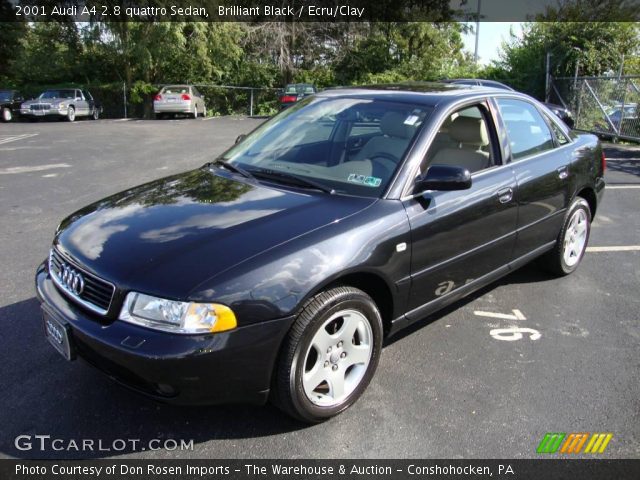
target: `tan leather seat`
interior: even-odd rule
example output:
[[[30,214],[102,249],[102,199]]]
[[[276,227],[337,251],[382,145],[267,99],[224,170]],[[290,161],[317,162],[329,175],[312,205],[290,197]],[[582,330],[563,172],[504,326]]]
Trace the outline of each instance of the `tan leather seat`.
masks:
[[[449,127],[449,137],[458,144],[456,148],[452,147],[443,148],[436,152],[430,162],[430,165],[436,164],[460,166],[466,168],[472,173],[483,169],[489,167],[490,163],[490,155],[481,148],[489,146],[489,140],[485,124],[482,119],[462,116],[458,116],[453,121]]]
[[[383,135],[371,138],[355,156],[352,160],[360,161],[371,158],[377,153],[385,153],[391,155],[399,161],[407,147],[409,141],[415,132],[414,128],[404,123],[407,115],[397,112],[387,112],[382,117],[380,123],[380,129]],[[397,163],[389,166],[393,172]],[[382,158],[381,162],[390,162],[392,161]]]

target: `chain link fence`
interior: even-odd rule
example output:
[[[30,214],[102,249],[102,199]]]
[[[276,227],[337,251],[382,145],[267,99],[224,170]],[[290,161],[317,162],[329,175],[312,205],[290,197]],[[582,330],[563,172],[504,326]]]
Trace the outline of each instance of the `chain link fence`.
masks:
[[[24,86],[23,92],[27,98],[35,98],[47,88],[86,88],[102,107],[101,118],[153,118],[153,97],[165,85],[159,84],[153,85],[138,83],[131,85],[124,83],[112,83],[108,84],[96,84],[32,85]],[[206,84],[194,84],[205,97],[205,101],[208,116],[234,115],[267,116],[278,112],[278,90],[274,88],[233,86]]]
[[[640,76],[623,76],[621,77],[570,77],[554,78],[551,84],[550,102],[560,104],[572,110],[575,121],[574,129],[588,131],[604,137],[636,141],[640,142],[640,113],[638,109],[640,102]]]

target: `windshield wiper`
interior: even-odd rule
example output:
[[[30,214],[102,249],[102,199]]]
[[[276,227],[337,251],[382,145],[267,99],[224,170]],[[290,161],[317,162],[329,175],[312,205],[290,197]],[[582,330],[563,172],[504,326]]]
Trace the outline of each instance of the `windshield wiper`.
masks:
[[[244,169],[233,164],[225,160],[221,159],[217,159],[213,162],[206,165],[219,165],[233,172],[238,173],[247,178],[255,178],[253,175]]]
[[[253,176],[279,181],[285,180],[286,183],[308,188],[316,189],[331,194],[336,194],[335,190],[323,184],[292,173],[277,170],[263,169],[252,169]]]

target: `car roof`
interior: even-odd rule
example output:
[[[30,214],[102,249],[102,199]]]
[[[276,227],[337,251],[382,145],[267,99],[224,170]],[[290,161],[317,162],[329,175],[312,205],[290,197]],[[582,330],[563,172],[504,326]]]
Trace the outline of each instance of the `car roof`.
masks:
[[[322,97],[336,97],[340,96],[395,101],[433,106],[443,103],[449,103],[467,97],[474,97],[491,94],[512,94],[526,96],[514,91],[484,86],[475,86],[460,84],[440,82],[407,82],[405,83],[370,85],[354,87],[338,87],[323,91],[316,95]]]

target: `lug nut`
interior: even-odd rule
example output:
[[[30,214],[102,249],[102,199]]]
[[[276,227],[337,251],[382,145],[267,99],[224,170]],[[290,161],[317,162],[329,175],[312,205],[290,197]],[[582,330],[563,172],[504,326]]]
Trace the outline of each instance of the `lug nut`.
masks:
[[[342,352],[340,356],[341,358],[345,358],[347,355],[347,353],[346,352]]]
[[[324,363],[324,367],[328,367],[329,365],[329,361],[325,361]]]
[[[339,341],[337,345],[338,347],[342,347],[343,343],[342,341]]]
[[[333,348],[329,347],[328,346],[327,353],[330,353],[332,349]]]
[[[332,370],[335,371],[339,368],[338,367],[337,365],[333,365]]]

